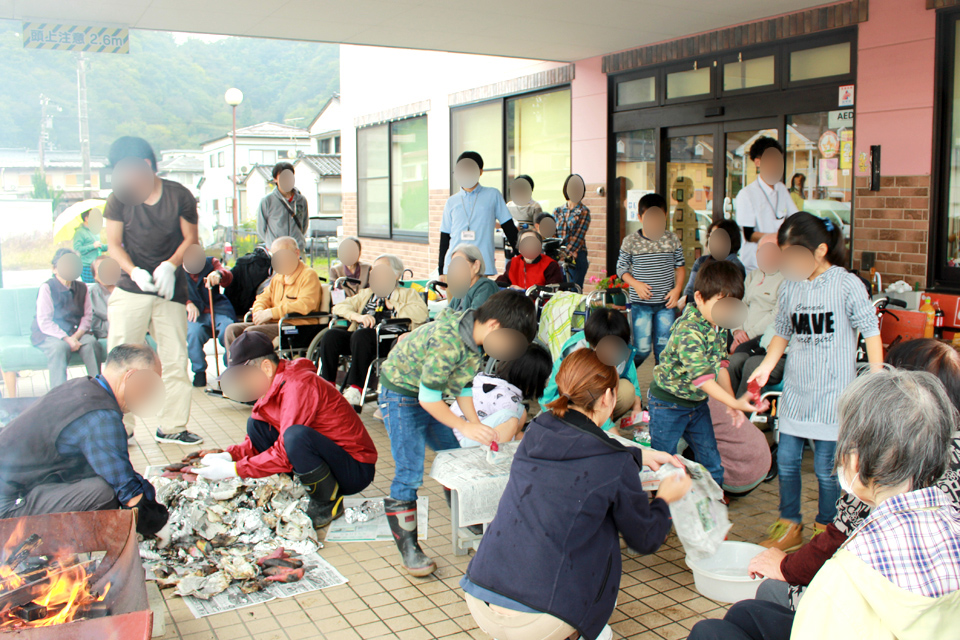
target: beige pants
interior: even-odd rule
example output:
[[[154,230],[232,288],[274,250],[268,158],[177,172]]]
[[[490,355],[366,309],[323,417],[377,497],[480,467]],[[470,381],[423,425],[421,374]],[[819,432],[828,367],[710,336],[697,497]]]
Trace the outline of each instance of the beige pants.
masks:
[[[170,301],[154,295],[132,293],[116,288],[110,296],[108,304],[108,351],[119,344],[139,344],[144,342],[147,331],[155,339],[162,368],[162,379],[165,391],[164,405],[158,415],[160,429],[167,434],[183,431],[189,418],[192,387],[187,371],[188,365],[186,308],[184,304]],[[133,431],[134,418],[128,413],[124,418],[129,432]]]
[[[465,599],[469,609],[477,624],[483,631],[498,640],[563,640],[575,635],[576,631],[572,626],[553,616],[545,613],[524,613],[497,606],[488,604],[467,593]]]
[[[611,422],[616,422],[629,413],[632,409],[636,400],[636,389],[632,383],[626,379],[620,378],[617,392],[617,398],[614,410],[611,417]]]

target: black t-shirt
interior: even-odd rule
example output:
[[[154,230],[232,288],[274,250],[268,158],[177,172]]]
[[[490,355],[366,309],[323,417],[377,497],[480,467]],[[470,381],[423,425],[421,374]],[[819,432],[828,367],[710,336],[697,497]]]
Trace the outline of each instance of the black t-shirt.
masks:
[[[122,203],[112,194],[108,197],[103,215],[105,219],[123,222],[123,246],[135,265],[152,273],[160,263],[170,258],[184,240],[181,228],[181,218],[195,225],[198,220],[196,200],[187,188],[176,182],[162,179],[162,193],[158,202],[152,205],[127,206]],[[186,303],[187,298],[186,272],[178,267],[174,302]],[[134,293],[145,294],[132,280],[126,272],[122,272],[118,285],[123,290]]]

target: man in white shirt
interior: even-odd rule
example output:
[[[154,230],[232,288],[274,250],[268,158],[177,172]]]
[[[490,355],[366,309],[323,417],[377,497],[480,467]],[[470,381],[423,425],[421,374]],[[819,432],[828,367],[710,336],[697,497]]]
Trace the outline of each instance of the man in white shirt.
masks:
[[[744,234],[744,242],[739,255],[748,273],[757,268],[756,255],[758,241],[765,235],[777,232],[784,219],[798,210],[782,180],[784,169],[784,152],[779,142],[772,138],[764,136],[757,139],[750,148],[749,157],[757,165],[758,175],[756,180],[742,189],[736,197],[735,205],[736,219]]]

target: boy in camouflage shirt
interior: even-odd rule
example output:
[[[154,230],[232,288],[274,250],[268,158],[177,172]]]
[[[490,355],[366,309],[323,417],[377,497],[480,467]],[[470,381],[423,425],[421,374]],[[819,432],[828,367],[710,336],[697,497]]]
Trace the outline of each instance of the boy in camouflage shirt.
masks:
[[[484,352],[500,359],[511,352],[520,353],[526,345],[510,344],[517,340],[531,342],[536,334],[536,312],[533,304],[522,292],[508,290],[492,295],[477,311],[449,312],[411,332],[392,349],[381,371],[380,407],[390,439],[395,469],[389,497],[384,500],[385,510],[405,568],[413,576],[427,576],[436,569],[436,564],[422,552],[417,540],[417,491],[422,483],[426,445],[437,451],[459,447],[454,428],[470,439],[488,446],[497,434],[492,428],[481,424],[473,405],[471,382],[481,366]],[[443,399],[445,395],[456,397],[464,418],[456,416]]]
[[[701,268],[695,283],[694,304],[689,304],[680,319],[674,324],[670,338],[654,371],[649,393],[651,448],[674,454],[681,436],[692,447],[699,462],[708,470],[719,486],[723,483],[723,470],[707,401],[710,396],[734,409],[749,412],[757,410],[746,395],[738,400],[734,395],[726,368],[728,331],[717,325],[732,326],[734,312],[729,303],[716,304],[725,298],[742,299],[744,291],[743,275],[733,263],[713,261]]]

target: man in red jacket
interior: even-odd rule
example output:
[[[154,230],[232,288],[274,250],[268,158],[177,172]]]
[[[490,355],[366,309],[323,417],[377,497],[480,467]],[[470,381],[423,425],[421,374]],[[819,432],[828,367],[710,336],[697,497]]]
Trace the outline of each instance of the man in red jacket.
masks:
[[[310,499],[307,511],[317,529],[325,526],[342,514],[342,496],[358,493],[368,486],[374,477],[377,452],[371,438],[353,408],[331,384],[318,376],[314,364],[304,357],[293,361],[280,360],[276,355],[270,338],[259,332],[246,332],[236,338],[229,349],[230,366],[221,377],[221,386],[226,396],[243,401],[257,399],[247,424],[247,436],[242,444],[229,446],[226,451],[208,450],[201,452],[203,466],[197,469],[197,474],[210,480],[218,480],[232,477],[257,478],[292,471],[305,489]]]
[[[502,287],[511,287],[525,290],[532,286],[541,286],[561,283],[563,279],[563,273],[559,264],[554,260],[543,253],[543,239],[537,231],[529,230],[520,234],[519,247],[519,255],[515,255],[508,263],[505,272],[496,279],[496,283]]]

